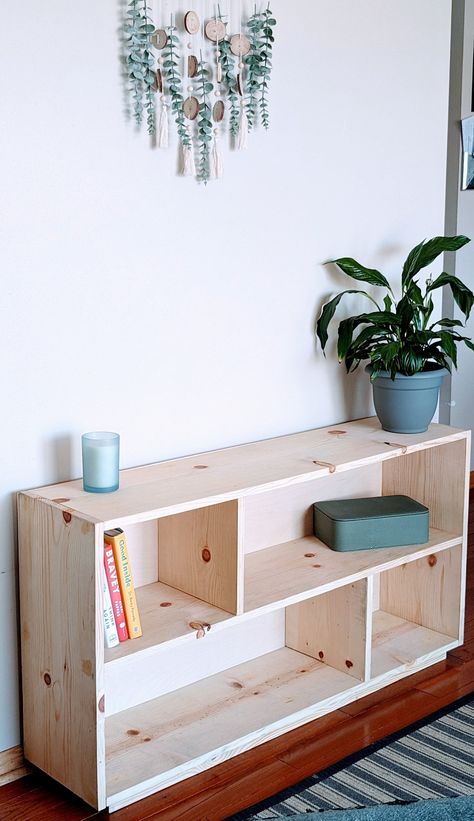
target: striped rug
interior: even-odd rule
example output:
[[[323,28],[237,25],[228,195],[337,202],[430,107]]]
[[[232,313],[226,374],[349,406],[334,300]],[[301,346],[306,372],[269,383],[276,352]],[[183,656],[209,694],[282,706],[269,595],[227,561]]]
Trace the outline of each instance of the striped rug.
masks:
[[[474,699],[460,704],[427,723],[415,725],[416,729],[372,746],[369,750],[318,774],[266,801],[232,817],[232,821],[279,819],[302,813],[321,812],[328,810],[368,807],[383,804],[406,803],[420,800],[474,795]]]

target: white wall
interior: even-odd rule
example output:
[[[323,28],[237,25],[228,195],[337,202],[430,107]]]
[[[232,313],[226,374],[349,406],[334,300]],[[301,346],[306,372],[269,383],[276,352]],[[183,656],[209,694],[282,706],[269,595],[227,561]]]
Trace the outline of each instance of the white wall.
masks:
[[[458,370],[453,372],[452,379],[451,398],[454,404],[451,410],[451,422],[454,426],[474,428],[473,414],[474,402],[474,380],[472,376],[474,365],[474,353],[463,345],[458,349]],[[460,170],[457,176],[457,233],[469,236],[472,242],[457,254],[456,274],[474,291],[474,190],[460,191]],[[461,118],[472,116],[472,83],[474,32],[474,4],[468,0],[465,4],[464,25],[464,43],[459,44],[463,51],[461,102]],[[466,334],[474,339],[474,314],[466,325]],[[471,457],[471,468],[474,469],[474,448]],[[459,141],[459,158],[462,156],[460,139]],[[455,311],[455,315],[462,319],[462,315]]]
[[[372,409],[365,374],[348,379],[333,359],[315,355],[312,336],[315,313],[323,295],[340,285],[320,263],[336,255],[351,255],[395,275],[408,250],[422,238],[443,232],[450,19],[450,0],[358,0],[274,1],[278,22],[271,100],[271,130],[251,138],[249,152],[225,156],[225,180],[203,187],[175,176],[174,150],[159,154],[124,120],[117,57],[118,6],[114,0],[91,4],[25,0],[20,10],[12,3],[2,9],[3,126],[1,132],[2,178],[0,336],[2,353],[2,463],[0,495],[0,622],[3,627],[3,656],[0,668],[0,750],[18,743],[15,592],[14,491],[80,475],[79,434],[88,429],[113,429],[123,434],[123,467],[364,416]]]

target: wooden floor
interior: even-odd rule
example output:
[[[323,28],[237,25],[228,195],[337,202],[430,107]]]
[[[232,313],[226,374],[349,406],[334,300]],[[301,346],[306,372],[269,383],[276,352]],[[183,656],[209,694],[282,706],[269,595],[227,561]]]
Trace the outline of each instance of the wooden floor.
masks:
[[[222,821],[238,811],[258,802],[390,734],[400,730],[474,691],[474,490],[470,492],[469,550],[465,645],[449,653],[447,660],[348,706],[188,780],[117,812],[111,816],[106,811],[98,813],[38,772],[0,788],[0,821],[55,821],[61,819],[69,821],[101,820],[111,818],[115,821],[140,821],[147,819],[158,821]]]

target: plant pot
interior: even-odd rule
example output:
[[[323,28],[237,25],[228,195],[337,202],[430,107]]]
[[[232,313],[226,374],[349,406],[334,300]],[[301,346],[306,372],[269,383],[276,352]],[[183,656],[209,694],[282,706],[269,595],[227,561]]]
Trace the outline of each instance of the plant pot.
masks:
[[[449,372],[444,368],[433,368],[408,376],[402,375],[397,373],[393,381],[387,371],[381,371],[372,383],[373,389],[373,398],[376,412],[383,429],[390,432],[407,434],[420,433],[426,431],[435,413],[439,396],[439,391],[443,377]],[[365,369],[370,375],[372,371],[372,365],[367,365]]]

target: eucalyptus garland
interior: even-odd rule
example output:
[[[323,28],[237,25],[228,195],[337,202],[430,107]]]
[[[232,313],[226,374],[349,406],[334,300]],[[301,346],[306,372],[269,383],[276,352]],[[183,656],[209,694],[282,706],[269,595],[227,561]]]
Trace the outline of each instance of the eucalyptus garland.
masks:
[[[210,177],[209,156],[209,144],[212,138],[212,130],[211,109],[208,96],[213,91],[213,83],[209,81],[210,73],[206,66],[201,53],[197,71],[198,83],[198,92],[200,97],[200,101],[198,119],[198,137],[200,160],[199,164],[198,179],[206,184]]]
[[[255,11],[250,18],[247,25],[250,37],[251,48],[249,53],[244,59],[244,63],[247,67],[248,71],[246,85],[246,111],[249,130],[255,126],[260,88],[260,68],[262,60],[260,52],[261,43],[260,40],[260,34],[263,28],[263,21],[261,15]]]
[[[226,39],[219,41],[219,52],[220,62],[222,66],[223,78],[227,92],[227,98],[229,102],[229,128],[231,135],[235,137],[238,133],[239,127],[239,98],[236,92],[236,85],[235,64],[234,57],[231,51],[230,42]]]
[[[277,24],[273,16],[269,5],[262,15],[263,22],[260,53],[260,60],[259,73],[261,76],[260,110],[262,125],[268,130],[269,124],[269,116],[268,91],[272,65],[272,45],[274,41],[273,27]]]
[[[131,83],[134,116],[137,126],[140,126],[143,118],[144,100],[147,111],[147,118],[148,130],[150,134],[155,134],[155,99],[152,89],[155,78],[153,70],[154,58],[151,49],[151,35],[154,31],[154,27],[149,18],[146,0],[130,0],[123,29],[126,40],[126,62],[128,75]]]
[[[168,38],[167,44],[163,52],[164,61],[163,67],[168,85],[168,89],[171,102],[171,109],[173,113],[178,135],[183,146],[191,146],[191,139],[186,127],[183,109],[182,80],[179,69],[180,60],[179,39],[176,35],[177,28],[172,24],[167,28]]]

